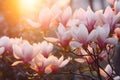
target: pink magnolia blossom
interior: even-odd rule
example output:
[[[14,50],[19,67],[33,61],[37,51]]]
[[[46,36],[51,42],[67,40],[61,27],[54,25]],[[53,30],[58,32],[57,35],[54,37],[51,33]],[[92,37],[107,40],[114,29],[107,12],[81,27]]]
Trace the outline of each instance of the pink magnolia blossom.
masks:
[[[21,59],[23,62],[28,63],[39,53],[39,46],[34,44],[33,46],[29,44],[30,43],[26,41],[24,42],[19,45],[15,44],[13,45],[13,49],[14,57],[18,59]]]
[[[43,43],[39,43],[40,48],[40,52],[44,57],[48,57],[51,53],[53,49],[53,44],[52,43],[48,43],[45,41],[41,42]]]
[[[61,43],[59,44],[63,47],[65,47],[69,46],[69,42],[70,42],[72,38],[70,30],[68,30],[61,24],[59,24],[58,28],[57,37],[59,38],[50,38],[52,37],[45,38],[46,40],[52,42],[56,42]]]
[[[5,36],[4,36],[0,38],[0,47],[4,47],[6,52],[12,53],[12,43],[9,37]]]
[[[58,8],[55,4],[51,9],[53,13],[53,17],[54,15],[53,19],[56,19],[57,21],[65,26],[67,25],[67,23],[72,16],[72,11],[71,7],[68,7],[63,10],[63,12],[59,7]]]
[[[52,55],[51,55],[47,58],[40,54],[36,56],[31,63],[31,68],[38,72],[39,73],[44,73],[48,74],[52,72],[55,72],[60,68],[64,67],[66,64],[67,66],[67,64],[70,60],[70,58],[64,60],[64,58],[62,55],[58,60],[58,58]]]
[[[29,19],[26,19],[27,22],[32,26],[38,28],[39,27],[43,30],[47,30],[49,27],[53,16],[51,10],[49,8],[45,8],[41,10],[38,17],[38,21],[36,22]]]
[[[96,14],[97,13],[95,13],[91,10],[92,9],[88,7],[87,11],[86,11],[81,8],[75,11],[73,15],[73,18],[78,19],[79,19],[80,23],[85,24],[88,29],[89,32],[93,30],[91,29],[94,29],[94,25],[95,25],[97,19]]]
[[[4,47],[0,47],[0,55],[1,55],[5,52],[5,48]]]
[[[110,29],[109,25],[105,24],[107,25],[105,25],[102,27],[98,26],[96,29],[97,34],[98,34],[97,38],[97,42],[100,48],[104,48],[106,44],[117,44],[117,42],[118,42],[116,38],[112,37],[109,37]]]
[[[120,13],[119,13],[115,15],[113,11],[110,7],[107,7],[105,10],[104,14],[100,13],[102,14],[98,14],[100,15],[99,19],[100,17],[104,25],[105,24],[109,24],[110,26],[110,31],[112,34],[115,28],[116,28],[116,24],[120,19]]]
[[[90,33],[90,35],[88,31],[88,30],[84,24],[80,24],[79,27],[73,26],[71,29],[71,33],[75,41],[70,42],[70,45],[76,47],[74,46],[78,47],[83,46],[87,46],[88,42],[96,39],[97,35],[96,32],[97,34],[96,30],[92,30]]]
[[[42,10],[39,15],[39,20],[41,29],[44,30],[48,29],[52,18],[53,17],[52,14],[51,10],[48,8],[46,8]]]

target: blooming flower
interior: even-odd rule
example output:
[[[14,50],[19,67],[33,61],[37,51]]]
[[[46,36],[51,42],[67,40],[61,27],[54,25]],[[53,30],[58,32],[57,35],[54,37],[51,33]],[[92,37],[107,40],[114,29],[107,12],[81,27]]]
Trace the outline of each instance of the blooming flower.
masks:
[[[44,54],[44,57],[48,57],[51,53],[53,49],[53,44],[49,43],[48,43],[45,41],[41,42],[43,43],[39,43],[40,48],[40,52],[43,56]]]
[[[71,29],[71,33],[75,41],[70,42],[70,45],[76,47],[74,46],[78,47],[83,46],[87,46],[88,42],[94,39],[95,40],[97,34],[95,33],[98,33],[94,30],[91,31],[89,35],[89,33],[88,30],[84,24],[80,24],[79,27],[73,26]]]
[[[60,68],[64,67],[70,60],[70,58],[64,60],[64,58],[62,55],[58,60],[58,58],[52,55],[51,55],[47,58],[40,54],[36,56],[31,63],[31,68],[40,73],[44,73],[48,74],[52,72],[56,71]]]
[[[98,26],[96,29],[97,34],[98,34],[97,38],[97,42],[100,48],[104,48],[106,44],[106,43],[111,44],[117,44],[117,42],[118,42],[116,38],[112,37],[108,38],[110,32],[110,28],[109,25],[105,24],[107,25],[105,25],[102,27]]]
[[[12,53],[12,43],[9,37],[5,36],[4,36],[0,38],[0,47],[4,47],[6,52],[7,51],[9,51],[7,52]]]
[[[89,32],[92,31],[93,28],[94,30],[94,26],[97,20],[96,16],[96,12],[95,14],[91,9],[91,8],[88,7],[87,11],[86,11],[81,8],[75,11],[73,15],[73,18],[78,19],[79,19],[80,23],[85,24]],[[84,17],[83,18],[83,16],[84,16]]]
[[[70,41],[71,41],[72,38],[70,30],[68,30],[61,24],[59,24],[58,28],[57,37],[59,38],[53,38],[49,37],[45,38],[46,40],[52,42],[56,42],[61,43],[59,44],[63,47],[67,47],[68,46]]]
[[[119,21],[120,17],[120,13],[119,13],[115,15],[113,11],[110,7],[107,7],[105,10],[104,14],[101,13],[99,19],[100,17],[104,25],[105,24],[109,24],[110,28],[110,33],[114,33],[113,32],[116,27],[116,23]]]
[[[23,43],[19,45],[15,44],[13,45],[13,49],[14,57],[18,59],[20,59],[26,63],[29,63],[39,52],[38,45],[33,45],[33,46],[29,44],[30,43],[26,41],[24,42]]]

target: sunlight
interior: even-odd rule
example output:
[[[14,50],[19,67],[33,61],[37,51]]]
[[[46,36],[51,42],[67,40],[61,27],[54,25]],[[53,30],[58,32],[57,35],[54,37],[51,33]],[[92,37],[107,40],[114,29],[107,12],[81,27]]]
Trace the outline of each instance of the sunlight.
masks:
[[[28,13],[38,11],[38,7],[37,9],[39,3],[40,4],[40,2],[39,2],[40,0],[19,0],[18,2],[18,6],[20,10],[20,12],[24,14],[24,13]]]

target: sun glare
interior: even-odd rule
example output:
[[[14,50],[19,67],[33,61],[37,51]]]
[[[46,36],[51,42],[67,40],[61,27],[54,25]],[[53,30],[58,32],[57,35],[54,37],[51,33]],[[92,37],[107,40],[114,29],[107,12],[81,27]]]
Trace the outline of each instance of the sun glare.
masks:
[[[36,6],[39,4],[39,0],[19,0],[18,5],[21,12],[22,13],[26,13],[33,12],[37,10]]]

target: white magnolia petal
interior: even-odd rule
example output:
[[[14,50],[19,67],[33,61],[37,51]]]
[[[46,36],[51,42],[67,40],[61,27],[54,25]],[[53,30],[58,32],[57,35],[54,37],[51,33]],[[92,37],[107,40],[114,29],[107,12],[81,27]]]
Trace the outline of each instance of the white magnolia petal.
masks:
[[[88,30],[86,26],[84,24],[80,24],[79,28],[80,27],[79,29],[81,34],[81,38],[83,38],[87,39],[88,35]]]
[[[33,47],[29,44],[31,43],[25,42],[24,42],[22,46],[22,47],[24,58],[32,58],[33,56]]]
[[[76,62],[82,63],[86,62],[86,59],[80,58],[75,59]]]
[[[105,28],[103,28],[99,26],[96,28],[96,29],[98,33],[98,38],[104,41],[105,40],[107,36],[106,37],[106,33],[104,29]]]
[[[60,41],[56,38],[50,37],[44,37],[45,40],[49,42],[56,43],[54,42],[58,42]]]
[[[120,0],[116,0],[114,4],[114,8],[116,13],[120,12]]]
[[[120,76],[115,76],[113,80],[120,80]]]
[[[118,42],[119,41],[115,38],[107,38],[105,41],[105,43],[112,44],[116,45]]]
[[[66,31],[62,37],[62,40],[68,40],[72,38],[71,33],[70,31]]]
[[[76,41],[71,41],[69,45],[70,45],[70,47],[74,49],[79,48],[83,45],[82,44]]]
[[[66,32],[66,30],[63,24],[60,23],[58,27],[58,33],[61,35],[65,34],[63,33]]]
[[[63,61],[59,66],[61,68],[68,64],[68,62],[71,60],[70,56],[69,58]]]
[[[113,19],[112,25],[116,24],[120,19],[120,11]]]
[[[15,66],[21,63],[23,63],[23,61],[15,61],[15,62],[11,64],[11,66]]]
[[[5,49],[4,47],[0,47],[0,55],[4,53]]]
[[[92,30],[89,35],[87,41],[96,41],[96,40],[98,36],[98,32],[96,30]]]
[[[59,66],[62,62],[64,58],[65,57],[61,56],[58,61]]]
[[[112,73],[112,69],[110,65],[108,64],[105,69],[105,70],[110,76]]]
[[[109,35],[110,31],[110,26],[107,24],[106,23],[103,27],[103,28],[105,32],[105,36],[107,37]]]
[[[19,46],[14,44],[13,47],[13,54],[15,58],[19,59],[23,58],[24,55],[23,55],[21,47],[19,47]]]
[[[66,25],[66,24],[72,15],[72,11],[71,7],[67,7],[63,12],[62,17],[63,24]]]

